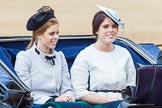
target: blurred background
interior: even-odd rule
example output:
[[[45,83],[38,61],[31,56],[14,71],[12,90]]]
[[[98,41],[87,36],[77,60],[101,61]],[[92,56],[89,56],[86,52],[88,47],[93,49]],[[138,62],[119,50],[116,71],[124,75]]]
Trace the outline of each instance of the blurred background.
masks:
[[[162,5],[161,0],[1,0],[0,7],[0,36],[26,36],[31,35],[31,32],[26,30],[26,23],[29,18],[32,15],[41,7],[45,5],[51,7],[55,10],[55,14],[60,23],[60,35],[77,35],[92,34],[91,29],[91,25],[92,19],[94,15],[100,9],[95,5],[97,4],[114,9],[118,12],[120,18],[124,21],[126,25],[125,29],[120,28],[119,31],[119,36],[125,37],[132,40],[137,43],[150,43],[161,44],[162,42],[162,14],[160,14],[162,9]]]

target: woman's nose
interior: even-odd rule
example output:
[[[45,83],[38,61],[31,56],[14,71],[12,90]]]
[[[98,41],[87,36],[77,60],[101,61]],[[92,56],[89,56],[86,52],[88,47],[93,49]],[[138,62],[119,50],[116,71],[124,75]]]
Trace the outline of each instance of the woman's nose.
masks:
[[[56,39],[58,39],[59,38],[59,34],[55,33],[53,37]]]
[[[113,31],[113,27],[110,26],[108,29],[108,31]]]

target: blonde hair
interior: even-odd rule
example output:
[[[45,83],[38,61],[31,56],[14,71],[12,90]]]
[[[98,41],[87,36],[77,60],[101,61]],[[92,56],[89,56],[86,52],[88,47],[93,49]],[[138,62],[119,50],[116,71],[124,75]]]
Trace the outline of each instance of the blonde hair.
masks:
[[[52,18],[50,19],[42,26],[36,30],[32,32],[32,36],[31,40],[26,49],[26,50],[30,49],[33,45],[36,40],[37,42],[37,36],[42,35],[47,29],[48,28],[52,25],[59,24],[58,20],[56,18]]]

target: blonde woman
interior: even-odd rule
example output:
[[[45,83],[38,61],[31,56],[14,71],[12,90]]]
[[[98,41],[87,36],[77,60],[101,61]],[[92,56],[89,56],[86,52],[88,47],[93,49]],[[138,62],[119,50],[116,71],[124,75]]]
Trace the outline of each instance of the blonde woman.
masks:
[[[61,51],[57,52],[54,48],[56,47],[59,37],[59,23],[55,16],[54,17],[54,13],[53,9],[47,6],[43,6],[43,7],[39,9],[37,13],[30,17],[27,23],[27,30],[32,31],[33,35],[31,41],[28,46],[26,51],[22,51],[18,53],[16,59],[15,68],[16,72],[19,77],[31,90],[32,91],[31,95],[34,99],[34,103],[37,104],[43,104],[47,102],[74,102],[75,100],[74,95],[71,84],[71,81],[67,64],[64,55]]]

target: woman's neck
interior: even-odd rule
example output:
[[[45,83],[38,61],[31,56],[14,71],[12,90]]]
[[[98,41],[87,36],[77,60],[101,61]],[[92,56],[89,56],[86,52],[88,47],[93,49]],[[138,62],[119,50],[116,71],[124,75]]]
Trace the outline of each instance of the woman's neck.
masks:
[[[52,54],[52,49],[46,47],[41,44],[36,44],[37,48],[42,52],[46,54]]]
[[[114,50],[114,47],[112,43],[110,44],[104,44],[97,42],[94,44],[94,47],[100,51],[105,52],[110,52]]]

